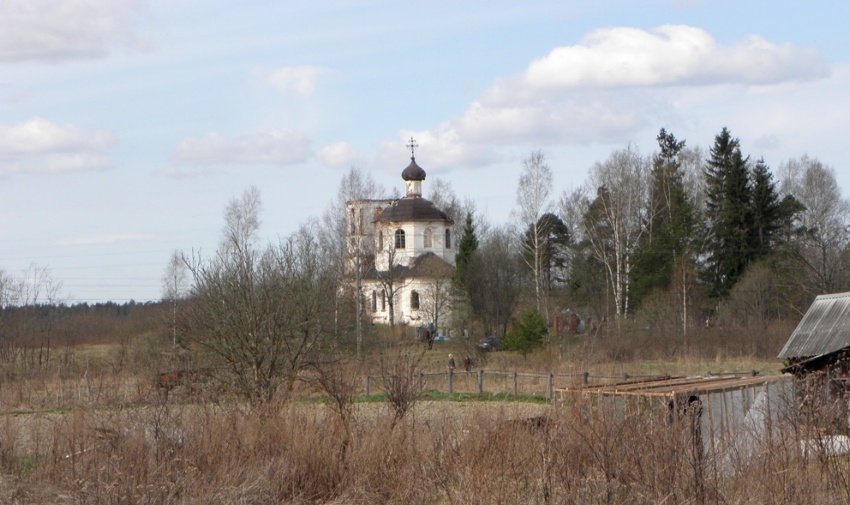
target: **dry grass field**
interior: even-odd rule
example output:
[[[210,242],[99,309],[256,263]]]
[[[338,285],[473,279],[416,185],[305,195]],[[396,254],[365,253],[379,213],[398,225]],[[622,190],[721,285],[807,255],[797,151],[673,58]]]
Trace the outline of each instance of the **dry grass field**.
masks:
[[[310,382],[298,383],[294,392],[265,405],[248,405],[231,392],[203,382],[181,385],[165,395],[156,387],[155,374],[179,363],[143,345],[69,350],[56,352],[50,366],[6,368],[0,395],[0,503],[27,504],[281,504],[563,504],[675,504],[698,503],[749,504],[850,504],[850,472],[847,456],[832,456],[823,445],[804,452],[800,444],[812,435],[803,416],[784,419],[765,435],[750,441],[747,452],[697,450],[686,432],[668,426],[657,412],[606,412],[593,404],[534,401],[487,401],[472,394],[458,401],[417,399],[401,418],[377,390],[367,398],[361,393],[364,374],[377,374],[375,360],[349,367],[342,381],[349,386],[341,405],[321,400],[325,393]],[[554,346],[525,358],[509,353],[476,354],[476,367],[491,371],[587,373],[600,376],[678,374],[758,370],[763,374],[775,373],[782,365],[768,356],[738,352],[612,359],[611,350],[595,344],[581,344],[562,349]],[[468,342],[439,342],[433,350],[420,352],[418,364],[423,370],[444,371],[447,354],[463,355],[471,350]],[[843,428],[821,424],[821,434],[840,434]]]

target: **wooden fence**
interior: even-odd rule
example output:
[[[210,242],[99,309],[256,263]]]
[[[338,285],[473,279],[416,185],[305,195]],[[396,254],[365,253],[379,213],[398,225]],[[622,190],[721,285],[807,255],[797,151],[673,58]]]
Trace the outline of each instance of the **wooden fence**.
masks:
[[[542,373],[525,373],[502,371],[464,371],[450,370],[443,372],[433,372],[419,371],[414,378],[418,381],[418,388],[421,393],[426,389],[452,393],[459,393],[531,395],[542,395],[551,400],[556,388],[572,387],[591,384],[603,384],[607,382],[627,380],[633,378],[650,377],[625,374],[618,376],[606,376],[592,375],[588,372],[568,374]],[[369,375],[364,380],[364,393],[368,395],[380,389],[380,376]]]

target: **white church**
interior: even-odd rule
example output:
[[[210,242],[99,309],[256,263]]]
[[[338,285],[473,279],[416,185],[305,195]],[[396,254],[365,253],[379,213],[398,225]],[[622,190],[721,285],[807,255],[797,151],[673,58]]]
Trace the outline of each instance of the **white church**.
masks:
[[[422,186],[427,174],[416,162],[414,150],[416,145],[411,138],[411,162],[401,173],[406,187],[406,195],[400,199],[358,200],[346,202],[348,241],[348,276],[354,287],[358,284],[365,301],[364,312],[371,315],[372,322],[378,324],[402,324],[433,329],[444,334],[449,324],[451,280],[455,262],[455,242],[452,232],[453,220],[422,196]]]

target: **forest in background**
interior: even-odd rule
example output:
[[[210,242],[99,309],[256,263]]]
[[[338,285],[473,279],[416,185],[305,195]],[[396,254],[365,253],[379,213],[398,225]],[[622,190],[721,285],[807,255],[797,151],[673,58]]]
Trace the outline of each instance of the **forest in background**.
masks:
[[[850,204],[842,195],[832,168],[809,156],[782,162],[775,177],[767,162],[744,154],[740,141],[724,127],[706,153],[662,129],[657,136],[658,150],[647,157],[628,145],[591,167],[585,185],[556,194],[551,170],[542,151],[531,152],[521,168],[512,223],[490,224],[469,198],[461,200],[441,178],[428,182],[426,196],[454,220],[457,267],[451,278],[436,280],[432,292],[422,294],[422,312],[442,334],[507,337],[534,312],[551,332],[535,338],[563,356],[565,347],[591,337],[604,359],[618,360],[721,353],[762,358],[774,356],[816,294],[846,291],[850,285],[848,242]],[[265,387],[310,361],[304,358],[318,348],[361,356],[363,347],[380,342],[380,335],[414,336],[413,327],[382,330],[366,323],[370,306],[352,285],[345,205],[350,200],[384,198],[389,193],[364,172],[353,167],[341,180],[338,193],[321,217],[308,218],[299,230],[275,243],[259,244],[262,203],[259,190],[252,187],[226,205],[220,248],[208,257],[175,251],[162,277],[163,299],[156,303],[67,304],[47,268],[34,265],[20,277],[0,271],[0,341],[5,349],[34,348],[42,355],[50,346],[126,342],[135,337],[151,337],[165,349],[197,342],[227,363],[235,341],[245,345],[253,357],[232,370],[237,377],[248,369],[266,366],[269,355],[297,356],[296,361],[272,360],[279,369],[267,370]],[[451,317],[439,317],[447,313],[447,299],[452,303]],[[567,323],[571,314],[579,324]]]

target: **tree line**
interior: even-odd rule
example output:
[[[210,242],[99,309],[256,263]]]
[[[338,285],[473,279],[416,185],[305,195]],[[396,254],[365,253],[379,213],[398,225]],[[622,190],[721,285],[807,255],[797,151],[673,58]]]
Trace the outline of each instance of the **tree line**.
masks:
[[[764,159],[753,160],[743,153],[739,139],[724,127],[706,154],[662,128],[657,136],[658,150],[650,156],[641,155],[632,145],[614,151],[607,159],[592,166],[585,185],[562,194],[556,205],[549,196],[551,170],[539,150],[527,158],[517,190],[521,231],[513,241],[528,268],[537,309],[550,319],[562,307],[574,307],[600,322],[626,322],[644,319],[647,323],[677,325],[685,334],[690,327],[714,323],[745,324],[780,317],[798,317],[817,294],[846,290],[850,284],[848,247],[850,206],[838,187],[834,170],[807,156],[782,162],[776,178]],[[464,260],[460,269],[471,270],[464,282],[468,299],[474,301],[480,282],[470,265],[476,261]],[[489,250],[483,247],[475,253],[459,252],[484,262]]]
[[[616,336],[626,327],[689,334],[707,326],[764,326],[774,319],[799,317],[816,294],[846,290],[850,284],[850,256],[848,252],[850,205],[840,192],[834,170],[807,155],[780,163],[776,178],[765,160],[745,156],[739,140],[724,127],[706,153],[661,128],[657,136],[658,150],[646,156],[629,144],[590,167],[585,184],[555,196],[552,171],[542,151],[534,151],[523,161],[517,186],[517,206],[510,223],[490,224],[471,198],[460,199],[448,183],[438,178],[430,183],[427,197],[453,220],[457,251],[455,272],[444,272],[438,295],[421,299],[422,311],[454,335],[501,336],[516,349],[527,353],[568,310],[583,323],[563,327]],[[259,190],[250,188],[225,206],[220,245],[210,256],[175,251],[163,276],[163,299],[158,308],[163,340],[180,347],[194,342],[222,367],[249,399],[261,402],[290,387],[300,372],[333,362],[349,352],[359,357],[382,330],[368,323],[370,306],[352,271],[351,244],[347,242],[346,201],[385,198],[388,193],[361,170],[353,168],[341,179],[338,192],[322,216],[308,219],[297,231],[270,244],[259,241],[262,207]],[[3,307],[50,305],[57,292],[26,293],[27,287],[46,285],[36,282],[16,283],[4,274],[0,280]],[[0,337],[13,342],[12,332],[8,310],[0,321]],[[39,316],[45,333],[56,327],[49,317]],[[444,316],[449,299],[452,317]],[[394,328],[397,335],[413,329]]]

